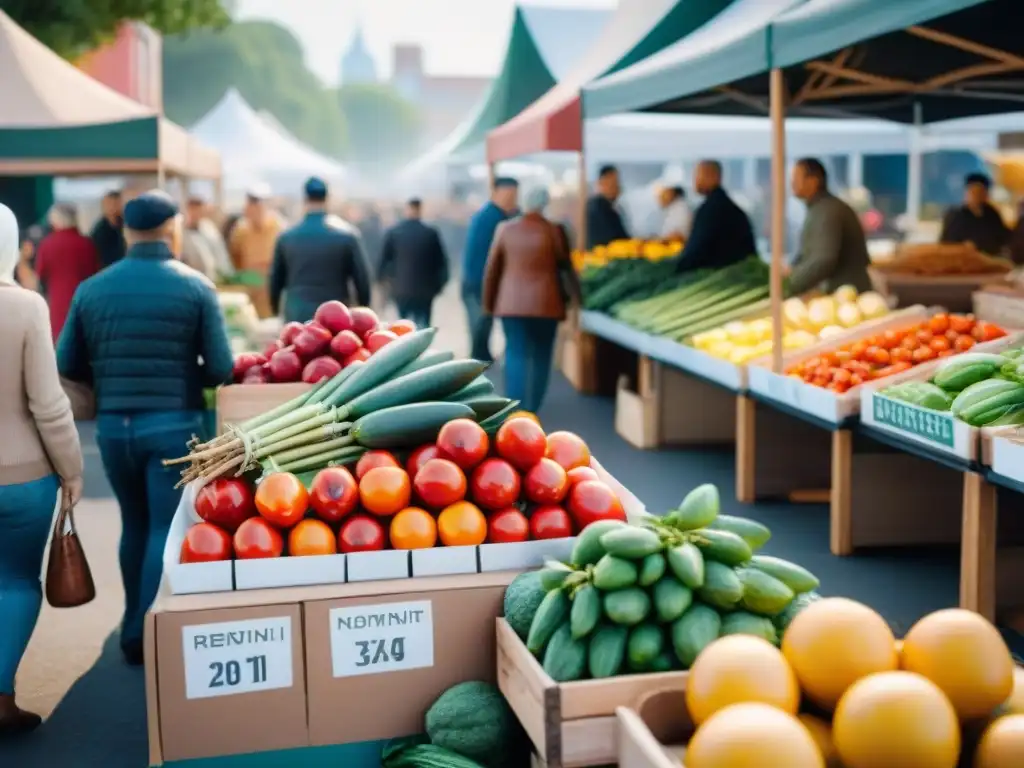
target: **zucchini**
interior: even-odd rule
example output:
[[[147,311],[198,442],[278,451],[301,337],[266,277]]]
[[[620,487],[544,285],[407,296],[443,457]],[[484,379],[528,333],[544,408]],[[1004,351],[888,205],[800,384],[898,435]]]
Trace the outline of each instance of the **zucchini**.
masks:
[[[570,610],[570,600],[564,591],[557,589],[548,592],[542,601],[535,614],[527,637],[526,646],[533,654],[539,654],[544,648],[555,632],[569,616]]]
[[[403,376],[413,372],[445,362],[452,361],[455,357],[454,352],[449,351],[431,350],[427,350],[417,358],[397,372],[396,376]]]
[[[463,359],[440,363],[390,380],[358,396],[342,407],[339,421],[356,420],[370,413],[396,406],[416,402],[437,400],[458,390],[477,377],[488,367],[486,363]]]
[[[507,406],[500,411],[480,421],[480,424],[489,435],[493,436],[509,416],[514,413],[520,404],[519,400],[511,400]]]
[[[396,406],[376,411],[360,418],[353,425],[349,433],[355,442],[367,448],[398,448],[432,442],[444,424],[457,418],[472,418],[473,412],[470,407],[460,403],[434,402],[424,402]]]
[[[628,627],[617,625],[601,625],[589,638],[588,669],[592,678],[597,679],[606,678],[616,675],[622,668],[626,655],[629,632]]]
[[[591,584],[585,584],[580,587],[571,598],[572,602],[570,613],[570,624],[571,634],[574,639],[580,639],[592,632],[599,622],[602,616],[602,602],[601,595],[596,587]]]
[[[980,405],[984,406],[977,412],[982,412],[1001,403],[993,402],[996,396],[1016,392],[1022,386],[1014,382],[1001,379],[989,379],[969,386],[957,395],[950,407],[950,411],[958,418],[963,418],[962,415]],[[991,401],[991,405],[987,405]]]
[[[457,401],[469,406],[474,411],[476,421],[486,419],[499,413],[506,408],[508,404],[512,402],[508,399],[497,395],[488,395],[465,400]]]
[[[327,405],[339,406],[348,402],[388,380],[423,354],[431,344],[436,334],[436,328],[426,328],[403,336],[383,347],[362,364],[353,375],[347,378],[331,395],[326,401]]]
[[[494,392],[494,384],[484,375],[480,375],[475,379],[461,389],[445,398],[445,400],[462,402],[474,398],[489,395]]]

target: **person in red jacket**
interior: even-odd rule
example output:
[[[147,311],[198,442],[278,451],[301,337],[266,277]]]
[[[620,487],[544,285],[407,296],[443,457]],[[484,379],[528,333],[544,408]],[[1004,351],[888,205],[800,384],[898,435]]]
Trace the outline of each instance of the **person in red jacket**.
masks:
[[[99,257],[93,241],[81,233],[77,225],[77,213],[73,206],[65,204],[56,204],[49,210],[48,219],[52,230],[40,243],[36,257],[35,271],[48,302],[54,344],[59,336],[69,310],[72,299],[79,284],[99,271]]]

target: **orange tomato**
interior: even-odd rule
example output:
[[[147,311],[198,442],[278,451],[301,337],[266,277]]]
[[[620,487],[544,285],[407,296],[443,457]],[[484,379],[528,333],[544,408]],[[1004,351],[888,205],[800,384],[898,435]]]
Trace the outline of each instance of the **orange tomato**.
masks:
[[[832,381],[836,383],[844,383],[848,384],[853,375],[849,370],[843,369],[837,369],[832,376]]]
[[[971,331],[971,335],[979,342],[988,342],[1002,337],[1006,335],[1005,331],[995,324],[984,322],[978,322]]]
[[[948,339],[944,335],[935,337],[929,342],[929,346],[938,353],[949,350],[951,349],[951,345]]]
[[[486,518],[480,509],[470,502],[460,501],[442,510],[437,520],[439,536],[443,546],[472,546],[484,543],[487,535],[487,523]]]
[[[951,356],[957,354],[957,351],[953,349],[945,349],[937,353],[937,358],[943,358]]]
[[[972,348],[976,342],[972,336],[966,335],[961,335],[956,338],[953,345],[955,350],[959,352],[963,352]]]
[[[861,359],[863,358],[868,347],[867,343],[863,341],[856,341],[850,347],[850,351],[852,356],[857,359]]]
[[[934,335],[927,327],[922,327],[917,330],[916,334],[918,338],[921,342],[925,344],[930,343]]]
[[[894,349],[890,350],[890,361],[895,362],[910,361],[912,357],[912,351],[901,346]]]
[[[399,511],[391,521],[389,532],[390,541],[394,549],[399,550],[425,549],[435,547],[437,539],[437,524],[432,516],[423,509],[415,507],[408,507]]]
[[[966,315],[954,314],[949,316],[950,329],[962,334],[965,333],[970,333],[974,326],[975,322],[973,315]]]
[[[410,320],[403,320],[405,319],[393,322],[387,327],[391,332],[398,336],[405,335],[416,331],[416,324]]]
[[[948,314],[940,313],[929,319],[928,326],[932,333],[936,335],[945,334],[950,327],[950,318]]]
[[[904,338],[901,346],[906,349],[912,351],[916,350],[922,343],[916,334],[910,334]]]
[[[369,469],[359,481],[360,502],[365,510],[378,516],[391,516],[408,506],[411,496],[411,484],[408,474],[400,467],[382,466]]]
[[[878,346],[874,346],[867,349],[866,358],[871,362],[880,365],[888,364],[890,360],[890,355],[888,349]]]
[[[361,456],[356,465],[354,473],[357,479],[361,480],[364,475],[370,470],[377,467],[396,467],[401,468],[401,464],[393,454],[385,450],[370,450]]]
[[[938,355],[930,346],[922,346],[913,351],[912,359],[915,364],[925,362],[933,359]]]
[[[864,378],[859,374],[855,373],[851,375],[850,382],[850,386],[853,387],[860,385],[864,382]]]
[[[589,466],[591,457],[588,446],[579,436],[567,431],[558,431],[547,435],[547,444],[546,457],[552,459],[567,471],[582,466]]]
[[[912,367],[912,363],[903,362],[895,363],[887,367],[881,368],[874,372],[873,378],[881,378],[893,375],[908,370]]]
[[[903,334],[895,330],[890,329],[885,331],[882,335],[882,346],[886,349],[891,349],[897,346],[902,342]]]
[[[306,519],[299,522],[290,532],[288,538],[288,554],[292,556],[309,556],[337,554],[337,540],[331,528],[324,522],[314,519]]]
[[[293,474],[285,472],[276,472],[265,477],[258,485],[254,498],[256,507],[261,516],[274,525],[281,528],[289,528],[303,518],[308,508],[308,492],[300,480]]]

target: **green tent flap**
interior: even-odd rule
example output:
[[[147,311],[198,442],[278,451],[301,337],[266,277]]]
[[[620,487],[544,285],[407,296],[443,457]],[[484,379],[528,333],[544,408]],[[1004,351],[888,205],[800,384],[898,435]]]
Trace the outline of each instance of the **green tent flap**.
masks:
[[[148,160],[158,157],[158,118],[153,117],[96,125],[36,128],[7,128],[0,131],[0,158],[10,160]]]

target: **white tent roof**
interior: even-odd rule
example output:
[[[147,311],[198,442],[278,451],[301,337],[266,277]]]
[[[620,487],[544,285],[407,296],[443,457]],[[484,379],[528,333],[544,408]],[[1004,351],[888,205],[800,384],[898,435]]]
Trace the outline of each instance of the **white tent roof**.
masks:
[[[257,182],[269,183],[276,193],[295,194],[304,180],[312,174],[330,180],[348,179],[350,175],[344,166],[304,145],[296,138],[272,125],[255,111],[235,89],[230,89],[214,107],[191,128],[193,134],[220,151],[226,186],[233,189],[243,188]]]

